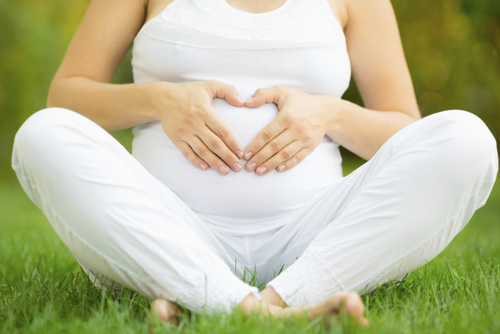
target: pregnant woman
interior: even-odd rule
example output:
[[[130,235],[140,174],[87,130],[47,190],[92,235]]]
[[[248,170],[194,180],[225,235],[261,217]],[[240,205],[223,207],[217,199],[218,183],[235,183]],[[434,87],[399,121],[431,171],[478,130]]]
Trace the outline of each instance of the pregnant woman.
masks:
[[[364,325],[364,306],[358,294],[401,277],[436,257],[468,222],[475,210],[485,204],[496,177],[498,166],[495,140],[483,122],[471,113],[456,110],[444,111],[421,120],[390,0],[93,0],[51,85],[47,108],[34,114],[22,126],[15,139],[13,166],[26,193],[48,218],[56,232],[94,282],[102,288],[124,285],[154,300],[153,310],[163,321],[175,320],[179,304],[195,312],[211,312],[239,307],[249,314],[256,310],[279,317],[307,313],[310,318],[338,313],[340,308]],[[132,43],[134,84],[110,84],[111,78]],[[343,179],[339,144],[370,161]],[[132,154],[128,153],[107,131],[135,127]],[[340,99],[349,84],[352,70],[366,107]],[[262,292],[240,280],[252,276],[267,286]]]

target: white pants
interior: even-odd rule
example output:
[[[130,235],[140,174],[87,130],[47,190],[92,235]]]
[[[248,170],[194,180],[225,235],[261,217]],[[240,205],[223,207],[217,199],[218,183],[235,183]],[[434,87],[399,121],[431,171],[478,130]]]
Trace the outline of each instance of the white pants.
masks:
[[[13,167],[25,192],[47,217],[58,235],[92,278],[95,273],[105,284],[117,282],[152,298],[164,298],[178,303],[196,312],[229,309],[251,293],[258,295],[258,290],[241,281],[246,270],[238,266],[238,260],[254,245],[252,252],[262,252],[268,260],[256,265],[258,279],[269,281],[284,263],[287,267],[280,275],[269,283],[289,306],[302,306],[319,302],[334,292],[342,290],[369,291],[384,283],[398,278],[428,262],[440,253],[466,224],[476,210],[485,203],[494,183],[498,168],[496,145],[494,138],[483,122],[472,114],[461,111],[446,111],[426,117],[406,127],[389,139],[371,160],[333,186],[327,187],[302,206],[281,219],[287,220],[283,227],[269,235],[228,236],[217,233],[162,183],[156,179],[107,132],[80,114],[62,108],[49,108],[36,113],[27,120],[16,135],[13,157]]]

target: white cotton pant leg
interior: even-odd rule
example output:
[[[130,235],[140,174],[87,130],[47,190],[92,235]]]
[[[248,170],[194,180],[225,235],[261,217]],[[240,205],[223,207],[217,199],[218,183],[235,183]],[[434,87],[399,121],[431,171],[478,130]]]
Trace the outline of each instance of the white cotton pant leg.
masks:
[[[225,251],[199,218],[171,191],[151,175],[108,133],[96,124],[80,114],[62,108],[49,108],[34,114],[25,122],[16,135],[13,156],[13,167],[23,188],[29,197],[45,214],[58,235],[83,266],[99,277],[104,277],[133,289],[152,299],[163,298],[176,302],[196,312],[226,310],[241,302],[250,293],[258,294],[258,290],[239,280],[221,259],[225,257]]]
[[[299,306],[316,303],[338,290],[368,291],[386,282],[396,279],[434,258],[466,224],[475,210],[484,204],[495,181],[498,165],[495,140],[483,122],[473,115],[462,111],[447,111],[427,117],[408,126],[389,139],[372,159],[347,177],[318,193],[300,207],[283,216],[279,229],[255,235],[247,228],[237,235],[224,234],[202,215],[194,212],[163,184],[149,174],[142,165],[105,131],[87,118],[66,109],[50,108],[33,115],[21,128],[16,137],[13,158],[13,166],[26,193],[48,218],[56,232],[82,265],[93,273],[129,287],[153,299],[159,297],[178,302],[196,312],[228,309],[256,290],[239,280],[230,270],[236,260],[255,267],[260,281],[269,279],[284,265],[290,266],[270,284],[289,306]],[[239,266],[236,271],[241,278],[243,271]]]
[[[289,306],[301,306],[314,304],[324,299],[334,292],[341,290],[370,291],[379,285],[399,278],[436,257],[465,226],[476,209],[484,205],[494,184],[498,169],[498,159],[495,139],[482,121],[472,114],[457,110],[438,113],[424,118],[406,127],[389,139],[371,160],[337,184],[316,197],[304,210],[316,213],[302,224],[305,231],[297,231],[298,240],[311,239],[310,244],[299,259],[274,280],[269,283]]]

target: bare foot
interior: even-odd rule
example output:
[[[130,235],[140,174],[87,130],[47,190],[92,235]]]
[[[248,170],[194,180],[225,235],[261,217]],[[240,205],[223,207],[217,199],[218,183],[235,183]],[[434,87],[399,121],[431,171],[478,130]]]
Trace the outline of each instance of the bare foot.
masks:
[[[261,296],[263,301],[267,301],[270,305],[274,305],[282,307],[287,307],[287,305],[276,292],[273,287],[269,286],[270,287],[267,287],[263,290],[260,293]]]
[[[365,307],[361,298],[357,292],[349,292],[338,292],[333,294],[325,300],[315,305],[303,308],[302,309],[309,311],[307,315],[309,319],[313,319],[323,315],[328,322],[330,318],[335,315],[339,315],[341,310],[344,310],[347,315],[355,320],[360,324],[367,327],[369,326],[368,320],[364,317]]]
[[[310,306],[298,308],[299,307],[290,307],[284,308],[274,305],[267,299],[261,301],[252,295],[247,296],[239,306],[245,313],[250,314],[254,312],[261,312],[265,316],[272,315],[279,318],[298,317],[305,315],[311,320],[322,316],[326,322],[330,321],[331,317],[339,315],[342,309],[350,317],[363,326],[369,326],[368,320],[364,317],[365,307],[358,293],[354,292],[338,292],[333,294],[325,300],[317,304]],[[272,301],[277,299],[271,298]]]
[[[178,316],[185,313],[182,309],[175,304],[163,299],[158,299],[154,301],[150,311],[150,320],[158,319],[162,322],[168,323],[174,325],[178,325],[180,321]],[[150,327],[150,333],[154,332],[153,322]]]

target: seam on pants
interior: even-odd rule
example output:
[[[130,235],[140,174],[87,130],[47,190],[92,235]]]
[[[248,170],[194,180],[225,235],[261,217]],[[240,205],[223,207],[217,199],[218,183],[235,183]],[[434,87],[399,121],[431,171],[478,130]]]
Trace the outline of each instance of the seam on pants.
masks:
[[[11,167],[19,178],[19,174],[25,179],[29,179],[28,176],[25,175],[24,170],[21,165],[18,165],[12,164]],[[33,185],[31,181],[30,180],[30,185]]]
[[[377,275],[373,275],[373,277],[378,277],[383,272],[389,268],[393,266],[402,259],[410,254],[415,251],[423,245],[427,243],[450,224],[444,224],[439,228],[427,238],[416,246],[402,255],[398,257],[393,261],[392,261],[382,269],[377,270]],[[405,135],[409,127],[419,122],[417,120],[399,131],[390,138],[386,142],[377,153],[379,156],[384,150],[388,150],[391,146],[390,143],[399,137]],[[329,267],[324,264],[321,260],[310,251],[307,251],[317,259],[320,264],[324,266],[325,270],[330,273],[331,276],[344,291],[344,284],[340,284],[337,276],[333,274]],[[459,205],[460,208],[454,216],[455,217],[459,216],[464,210],[464,206],[463,203],[477,196],[477,190],[474,196],[470,196]],[[457,219],[453,218],[448,221],[454,221]],[[426,263],[430,262],[431,260],[426,259]],[[357,280],[355,285],[362,280]]]
[[[378,275],[365,275],[368,276],[375,277],[380,276],[380,273],[389,268],[405,257],[419,248],[424,244],[429,242],[435,235],[442,231],[445,227],[444,225],[423,242],[403,255],[399,257],[381,270],[378,270]],[[315,254],[310,251],[305,250],[318,261],[319,265],[320,264],[324,267],[325,271],[329,273],[331,277],[338,285],[342,290],[342,291],[346,291],[344,284],[340,283],[340,281],[334,273],[330,270],[329,266],[325,265],[323,261],[320,260]],[[361,281],[359,280],[351,285],[356,285]],[[430,261],[425,260],[428,262]]]
[[[380,273],[393,266],[403,258],[415,251],[423,245],[427,243],[439,233],[444,229],[445,229],[448,224],[443,224],[442,226],[422,242],[410,250],[406,252],[398,257],[393,261],[392,261],[382,269],[378,270],[377,275],[371,275],[372,277],[376,277],[380,276]],[[325,263],[313,253],[309,250],[305,250],[309,253],[318,261],[331,276],[341,288],[344,292],[345,290],[344,284],[341,284],[339,280],[335,274],[333,274],[329,267],[324,264]],[[460,205],[461,209],[456,213],[455,217],[462,213],[464,209],[463,210],[464,205],[462,204]],[[357,280],[353,285],[357,285],[361,280]],[[430,262],[432,259],[430,260],[426,260],[426,263]],[[450,221],[454,221],[453,217]]]
[[[325,270],[325,271],[329,273],[331,277],[344,292],[345,290],[345,289],[343,285],[341,284],[337,278],[325,264],[312,252],[308,250],[307,250],[303,252],[306,253],[306,252],[311,256],[321,265],[322,265]]]
[[[443,224],[443,226],[437,230],[422,242],[410,250],[401,255],[387,265],[382,269],[378,270],[376,275],[370,275],[373,277],[380,277],[380,273],[384,272],[384,271],[393,266],[402,259],[410,254],[414,252],[425,244],[429,243],[438,233],[442,232],[442,230],[446,228],[447,224]],[[427,263],[433,260],[438,254],[435,256],[430,260],[425,259],[426,263]],[[358,280],[353,285],[357,285],[356,284],[361,281]],[[420,267],[410,270],[411,271],[418,269]],[[463,210],[463,209],[459,211],[460,212],[464,211]],[[452,221],[455,219],[451,219]],[[388,279],[391,280],[393,279]]]
[[[379,274],[388,268],[392,266],[398,262],[403,258],[415,251],[423,245],[429,243],[435,236],[443,231],[447,226],[451,224],[450,222],[457,221],[456,217],[460,216],[464,210],[464,202],[470,201],[472,198],[477,197],[475,193],[474,196],[470,196],[459,205],[460,208],[453,217],[449,219],[447,223],[444,224],[432,234],[417,246],[413,248],[409,251],[400,256],[390,264],[386,266],[383,270],[379,270]],[[432,261],[439,253],[430,260],[425,259],[426,263]],[[450,242],[445,245],[445,249],[446,248],[456,235],[450,240]]]

